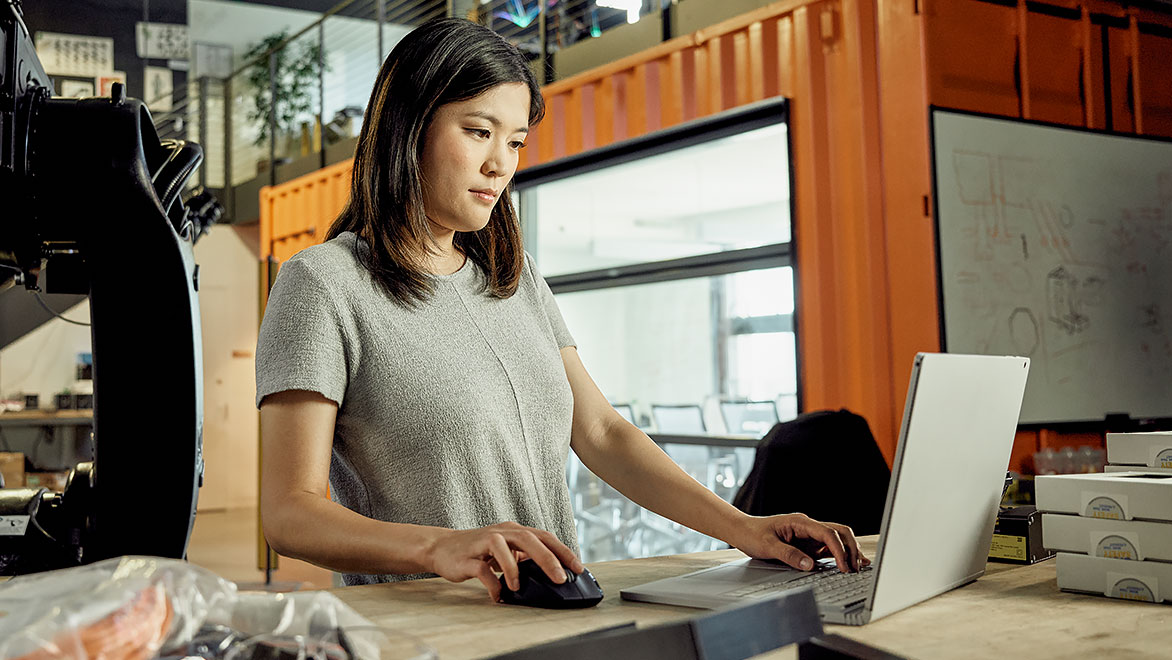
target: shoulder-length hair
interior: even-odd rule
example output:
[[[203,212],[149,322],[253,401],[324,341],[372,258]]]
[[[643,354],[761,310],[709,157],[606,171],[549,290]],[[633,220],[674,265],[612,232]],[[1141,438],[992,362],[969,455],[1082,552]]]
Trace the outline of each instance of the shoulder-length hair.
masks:
[[[446,104],[468,100],[502,83],[525,83],[530,91],[529,125],[536,125],[544,115],[544,102],[537,82],[521,52],[490,29],[464,19],[448,18],[429,21],[406,35],[394,48],[381,67],[366,112],[355,155],[349,201],[328,231],[327,241],[348,230],[369,241],[369,252],[355,248],[359,261],[398,304],[412,307],[429,299],[435,280],[421,269],[418,259],[419,249],[430,249],[433,235],[424,210],[421,162],[424,137],[437,109]],[[487,226],[476,232],[457,232],[454,244],[486,273],[485,292],[498,298],[508,298],[516,291],[525,259],[518,219],[511,200],[511,181],[494,206]]]

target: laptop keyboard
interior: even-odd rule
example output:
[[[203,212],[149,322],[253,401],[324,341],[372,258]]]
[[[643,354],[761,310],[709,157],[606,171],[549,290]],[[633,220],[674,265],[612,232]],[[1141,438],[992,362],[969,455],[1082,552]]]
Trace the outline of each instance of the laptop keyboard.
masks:
[[[837,569],[821,571],[796,579],[783,579],[776,581],[767,581],[743,587],[725,594],[729,596],[738,597],[764,595],[769,592],[813,586],[815,598],[820,604],[851,605],[865,599],[870,595],[874,572],[872,567],[868,566],[855,573],[841,573]]]

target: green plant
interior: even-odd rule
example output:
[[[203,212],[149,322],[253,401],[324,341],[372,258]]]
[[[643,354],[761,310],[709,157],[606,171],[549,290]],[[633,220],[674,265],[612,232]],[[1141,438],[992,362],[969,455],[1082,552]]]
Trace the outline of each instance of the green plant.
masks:
[[[315,108],[312,91],[318,89],[318,77],[331,69],[327,63],[323,72],[321,66],[325,61],[325,54],[318,42],[307,42],[300,44],[290,43],[275,51],[275,86],[271,77],[269,58],[265,54],[284,43],[288,38],[288,32],[284,30],[266,37],[251,47],[245,55],[246,60],[260,59],[247,71],[246,78],[253,88],[254,92],[252,108],[246,113],[249,120],[259,125],[260,129],[254,144],[261,146],[269,139],[270,113],[275,103],[276,127],[278,133],[291,131],[304,117],[313,117]]]

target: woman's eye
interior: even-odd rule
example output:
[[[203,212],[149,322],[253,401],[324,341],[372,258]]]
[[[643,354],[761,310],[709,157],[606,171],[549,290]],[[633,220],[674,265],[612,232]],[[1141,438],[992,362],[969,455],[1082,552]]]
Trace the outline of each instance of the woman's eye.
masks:
[[[485,139],[489,138],[491,134],[490,131],[485,129],[469,128],[468,131],[473,134],[480,138]]]
[[[527,145],[521,141],[513,141],[509,143],[510,147],[515,150],[519,150],[525,147]]]

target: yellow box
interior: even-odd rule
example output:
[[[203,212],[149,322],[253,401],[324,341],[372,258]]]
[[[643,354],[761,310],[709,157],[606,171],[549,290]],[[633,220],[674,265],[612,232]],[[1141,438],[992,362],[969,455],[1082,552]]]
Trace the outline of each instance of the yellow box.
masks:
[[[3,475],[4,486],[8,488],[17,488],[24,487],[25,483],[25,462],[24,455],[19,452],[0,452],[0,475]]]
[[[65,490],[66,482],[69,474],[68,470],[58,472],[29,472],[25,474],[25,486],[31,488],[39,488],[43,487],[54,491],[61,492]]]

